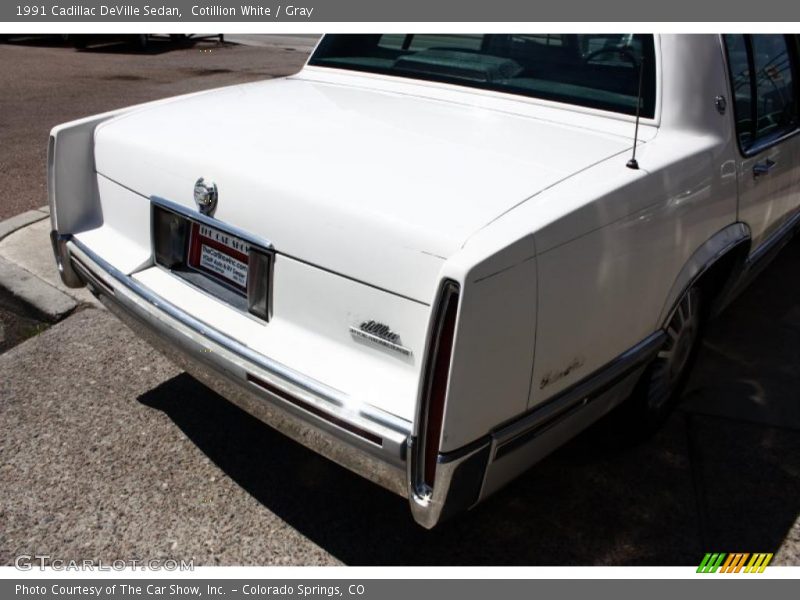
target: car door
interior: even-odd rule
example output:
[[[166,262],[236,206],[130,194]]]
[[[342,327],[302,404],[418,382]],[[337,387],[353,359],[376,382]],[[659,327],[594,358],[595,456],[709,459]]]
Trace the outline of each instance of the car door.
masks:
[[[780,229],[796,212],[800,203],[800,144],[798,110],[798,58],[797,35],[768,34],[750,35],[724,35],[736,124],[736,132],[740,153],[738,163],[739,219],[750,226],[752,239],[751,252],[757,253],[778,236]]]

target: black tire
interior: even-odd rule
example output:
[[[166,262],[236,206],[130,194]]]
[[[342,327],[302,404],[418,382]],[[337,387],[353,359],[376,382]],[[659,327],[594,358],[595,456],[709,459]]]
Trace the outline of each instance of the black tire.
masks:
[[[643,373],[632,394],[619,409],[620,424],[637,440],[647,439],[660,429],[675,407],[686,384],[694,364],[702,335],[703,325],[702,298],[700,288],[691,288],[683,296],[669,319],[665,328],[666,338],[662,347]]]

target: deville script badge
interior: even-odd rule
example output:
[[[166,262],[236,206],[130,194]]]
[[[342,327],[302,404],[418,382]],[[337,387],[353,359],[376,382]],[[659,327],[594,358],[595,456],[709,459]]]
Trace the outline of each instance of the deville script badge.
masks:
[[[350,331],[353,336],[359,339],[376,344],[405,356],[411,356],[411,350],[401,344],[400,336],[392,331],[387,325],[372,320],[361,323],[358,327],[354,326],[350,326]]]

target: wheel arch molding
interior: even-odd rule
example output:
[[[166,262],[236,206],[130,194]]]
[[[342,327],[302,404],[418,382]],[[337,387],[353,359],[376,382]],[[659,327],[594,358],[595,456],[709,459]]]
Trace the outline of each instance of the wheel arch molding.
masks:
[[[687,291],[694,286],[703,286],[706,310],[712,315],[723,302],[727,291],[733,288],[738,276],[744,269],[751,241],[750,230],[745,223],[735,222],[717,232],[697,248],[680,270],[671,287],[658,317],[657,326],[662,327],[668,322],[674,310]]]

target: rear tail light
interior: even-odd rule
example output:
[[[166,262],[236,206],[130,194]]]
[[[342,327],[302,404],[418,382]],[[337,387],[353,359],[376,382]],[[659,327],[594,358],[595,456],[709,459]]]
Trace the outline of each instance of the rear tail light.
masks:
[[[47,178],[48,202],[51,212],[55,213],[56,208],[55,197],[55,137],[51,134],[49,138],[47,154]]]
[[[427,361],[424,375],[421,417],[422,421],[420,431],[421,453],[416,456],[421,468],[417,478],[418,482],[424,490],[430,491],[434,485],[442,428],[456,323],[459,298],[459,285],[448,280],[443,286],[436,312],[435,321],[426,351]]]

